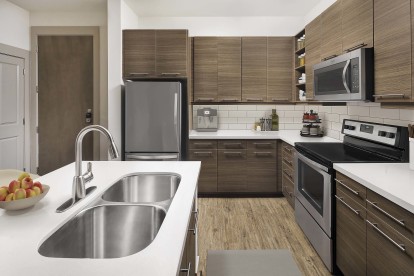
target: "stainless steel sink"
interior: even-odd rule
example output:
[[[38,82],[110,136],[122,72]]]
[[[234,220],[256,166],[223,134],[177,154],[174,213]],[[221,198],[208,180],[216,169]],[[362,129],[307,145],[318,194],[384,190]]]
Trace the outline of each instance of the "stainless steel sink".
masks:
[[[132,175],[124,177],[115,183],[102,195],[102,199],[106,201],[116,202],[137,203],[159,202],[171,199],[175,194],[178,188],[181,178],[179,174],[165,173],[141,173]]]
[[[38,250],[40,254],[47,257],[66,258],[91,258],[95,259],[114,258],[118,258],[128,256],[138,252],[145,248],[154,240],[163,221],[166,215],[166,211],[160,207],[143,205],[100,205],[83,210],[54,233],[46,240],[42,243]]]

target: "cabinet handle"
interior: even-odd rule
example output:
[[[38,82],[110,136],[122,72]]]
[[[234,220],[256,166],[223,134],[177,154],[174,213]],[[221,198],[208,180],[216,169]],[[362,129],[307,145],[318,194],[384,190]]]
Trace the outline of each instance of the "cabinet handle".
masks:
[[[242,143],[223,143],[224,146],[234,146],[238,145],[238,146],[242,147]]]
[[[263,98],[246,98],[247,101],[263,101]]]
[[[349,52],[366,46],[368,45],[365,43],[361,43],[357,45],[356,45],[344,50],[344,52]]]
[[[129,73],[130,76],[141,75],[149,75],[149,73]]]
[[[291,165],[293,165],[293,162],[287,159],[288,158],[283,158],[284,161]]]
[[[240,156],[243,154],[240,152],[224,152],[225,155],[233,155],[234,156],[235,155]]]
[[[212,156],[212,152],[195,152],[194,154],[198,156]]]
[[[226,102],[238,102],[239,100],[235,98],[229,98],[227,99],[222,99],[219,101]]]
[[[379,207],[377,202],[372,202],[367,199],[365,200],[376,209],[391,219],[399,224],[404,227],[406,226],[404,222],[404,220],[401,220],[396,218],[384,210]]]
[[[272,101],[289,101],[289,99],[287,98],[272,98]]]
[[[335,181],[342,186],[348,190],[356,195],[359,195],[359,192],[355,190],[352,189],[339,180],[340,179],[335,178]]]
[[[260,155],[265,156],[270,156],[273,154],[270,152],[254,152],[255,155],[260,156]]]
[[[405,95],[403,94],[386,94],[380,95],[374,94],[373,97],[376,98],[380,98],[378,99],[385,98],[405,98]]]
[[[405,245],[404,244],[400,244],[396,242],[380,229],[378,228],[377,223],[371,223],[371,222],[367,220],[365,221],[369,224],[379,233],[385,238],[398,248],[400,250],[405,253],[406,253]]]
[[[290,174],[289,174],[287,170],[283,170],[283,173],[287,175],[288,177],[292,179],[294,177]]]
[[[360,215],[360,211],[353,208],[342,199],[344,198],[338,197],[336,194],[335,196],[336,198],[347,207],[353,212],[357,215],[359,216]]]
[[[181,74],[182,73],[161,73],[162,76],[166,76],[170,75],[177,76]]]
[[[273,144],[271,143],[262,143],[254,142],[253,145],[264,146],[270,146]]]
[[[306,97],[307,102],[309,100],[314,100],[314,97]]]
[[[194,145],[205,146],[212,146],[212,143],[194,143]]]
[[[196,102],[197,101],[203,101],[208,102],[216,100],[213,98],[197,98]]]
[[[285,146],[283,147],[284,149],[285,150],[289,152],[293,152],[291,151],[293,150]]]
[[[322,59],[322,61],[325,61],[336,57],[339,56],[335,54],[330,56],[329,56]]]
[[[197,235],[196,234],[198,227],[198,211],[192,211],[192,212],[194,215],[195,222],[194,224],[194,228],[190,229],[187,230],[194,233],[193,234],[193,235]]]
[[[186,272],[187,274],[185,275],[189,276],[190,274],[191,266],[191,262],[188,263],[188,268],[184,269],[180,269],[180,272]]]

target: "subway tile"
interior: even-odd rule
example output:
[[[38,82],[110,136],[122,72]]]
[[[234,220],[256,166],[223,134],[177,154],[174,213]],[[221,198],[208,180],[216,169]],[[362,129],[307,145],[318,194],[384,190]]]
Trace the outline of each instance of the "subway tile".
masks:
[[[303,117],[303,112],[299,111],[285,111],[285,117]]]
[[[284,117],[285,115],[285,111],[281,111],[277,110],[277,112],[276,112],[279,117]]]
[[[360,106],[369,107],[380,107],[380,103],[370,102],[358,102],[359,107]]]
[[[256,120],[255,118],[247,117],[241,118],[243,117],[239,117],[238,119],[237,117],[237,123],[244,123],[253,124],[257,121]]]
[[[228,111],[219,110],[218,113],[218,117],[220,118],[225,117],[229,117],[229,115]]]
[[[228,129],[239,130],[244,130],[248,129],[246,125],[247,124],[228,124]]]
[[[384,124],[387,124],[394,125],[407,127],[411,122],[409,121],[400,120],[388,119],[384,119]]]
[[[330,106],[320,106],[319,109],[319,113],[332,113],[332,107]]]
[[[237,108],[239,110],[246,110],[244,111],[250,110],[248,111],[253,110],[257,110],[257,106],[255,105],[238,105]]]
[[[339,114],[332,113],[328,113],[326,114],[325,115],[325,120],[327,120],[333,122],[340,122],[340,118]]]
[[[228,124],[218,124],[218,129],[220,129],[224,130],[229,129],[229,128]]]
[[[332,138],[337,139],[339,140],[340,138],[340,132],[335,130],[330,129],[327,134],[327,136]]]
[[[285,124],[285,129],[290,130],[298,130],[302,129],[302,126],[304,125],[300,124]]]
[[[294,117],[296,118],[292,118],[294,119],[294,123],[301,123],[302,125],[303,121],[303,117]]]
[[[402,109],[400,111],[400,120],[413,121],[414,121],[414,110]]]
[[[283,111],[290,110],[295,110],[295,105],[276,105],[276,110],[285,110]]]
[[[246,117],[247,114],[246,111],[229,111],[229,117]],[[250,115],[249,117],[251,117]]]
[[[228,124],[233,123],[238,123],[238,118],[228,117],[222,117],[224,118],[219,118],[219,123],[224,123]]]
[[[293,117],[280,117],[279,120],[279,122],[284,123],[293,123],[295,122]],[[298,122],[296,123],[300,123],[302,122]]]
[[[245,117],[249,117],[260,118],[265,116],[265,112],[263,111],[248,111],[247,110],[246,115]]]
[[[342,129],[342,123],[333,122],[331,123],[331,127],[330,129],[337,131],[341,131]]]
[[[279,130],[284,130],[285,128],[285,124],[281,123],[283,124],[279,124]]]
[[[384,123],[384,119],[382,118],[366,117],[361,117],[363,116],[359,117],[359,120],[364,121],[376,123]]]
[[[369,117],[381,118],[394,119],[398,119],[400,118],[400,114],[399,109],[386,109],[378,107],[369,107],[370,113]]]
[[[220,105],[219,108],[219,110],[225,110],[230,111],[237,110],[237,105]]]
[[[361,106],[348,106],[348,115],[366,116],[369,116],[369,108],[368,108]]]
[[[332,113],[341,114],[348,114],[348,110],[347,106],[335,106],[331,107],[332,111],[331,111]]]
[[[277,105],[258,105],[256,106],[258,111],[259,110],[270,111],[270,113],[272,109],[277,109],[276,106]]]
[[[306,112],[310,112],[308,111],[313,110],[315,112],[319,112],[319,107],[321,106],[315,105],[308,105],[305,109]]]
[[[306,109],[304,108],[308,106],[304,105],[295,105],[295,110],[298,111],[303,111]]]

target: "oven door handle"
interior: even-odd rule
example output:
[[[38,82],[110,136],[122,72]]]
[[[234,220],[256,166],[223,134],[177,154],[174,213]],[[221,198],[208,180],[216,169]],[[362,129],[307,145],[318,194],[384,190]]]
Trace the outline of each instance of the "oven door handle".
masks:
[[[326,167],[306,157],[302,154],[296,152],[297,158],[301,160],[302,161],[315,169],[316,168],[327,173],[329,173],[329,169]]]
[[[348,86],[347,81],[345,77],[346,77],[346,73],[350,64],[350,59],[348,59],[346,64],[343,70],[342,77],[343,84],[348,94],[352,93],[351,92]]]

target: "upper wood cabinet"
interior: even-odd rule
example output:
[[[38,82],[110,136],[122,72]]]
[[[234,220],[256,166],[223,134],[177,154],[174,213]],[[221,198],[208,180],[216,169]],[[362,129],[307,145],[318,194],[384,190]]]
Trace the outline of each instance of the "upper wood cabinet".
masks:
[[[123,76],[127,78],[142,77],[186,77],[188,68],[188,30],[123,30]]]
[[[321,16],[318,16],[311,22],[307,25],[305,29],[306,37],[306,60],[305,64],[306,78],[306,96],[307,100],[312,100],[314,96],[313,79],[313,66],[321,61],[320,50],[321,52],[321,35],[322,23]]]
[[[374,41],[375,49],[374,53],[375,63],[375,93],[376,101],[385,102],[395,102],[410,101],[411,97],[412,81],[411,77],[412,61],[411,16],[411,5],[410,0],[396,0],[392,1],[386,0],[374,0]]]
[[[267,37],[243,37],[242,40],[242,98],[243,102],[261,102],[266,101],[267,97]]]
[[[342,46],[344,51],[348,51],[354,49],[362,47],[373,47],[373,10],[374,0],[343,0],[342,3]]]
[[[292,37],[268,37],[267,42],[267,102],[278,101],[292,101],[292,74],[291,74],[293,67],[292,53],[293,49],[293,41]]]
[[[321,59],[328,59],[335,56],[342,54],[342,8],[341,4],[342,0],[338,0],[333,4],[326,10],[322,13],[321,18],[322,22],[321,31]],[[306,37],[308,38],[308,34]]]
[[[219,101],[224,102],[241,102],[241,37],[217,37],[218,47],[218,97]]]
[[[193,42],[194,44],[193,48],[194,56],[193,66],[194,80],[194,101],[206,102],[211,101],[217,101],[218,96],[217,91],[218,72],[217,43],[217,37],[195,37]]]

